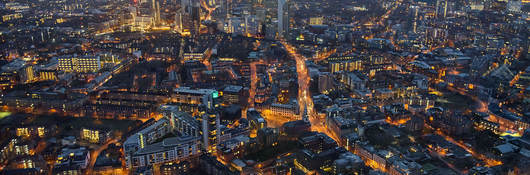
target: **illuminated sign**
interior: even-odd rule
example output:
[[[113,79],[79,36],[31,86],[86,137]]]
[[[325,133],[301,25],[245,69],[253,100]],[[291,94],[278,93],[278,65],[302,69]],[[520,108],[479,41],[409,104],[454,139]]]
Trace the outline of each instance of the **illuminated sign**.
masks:
[[[0,112],[0,119],[8,116],[12,114],[9,112]]]
[[[219,95],[218,91],[214,91],[212,94],[213,98],[218,98],[219,96]]]

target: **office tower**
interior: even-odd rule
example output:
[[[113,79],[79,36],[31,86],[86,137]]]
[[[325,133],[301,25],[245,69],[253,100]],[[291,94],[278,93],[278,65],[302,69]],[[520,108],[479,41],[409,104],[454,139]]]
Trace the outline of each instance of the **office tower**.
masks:
[[[182,8],[183,8],[185,7],[181,7],[181,9],[176,13],[175,18],[175,30],[181,34],[183,34],[184,30],[184,21],[183,17],[184,17],[182,12]]]
[[[200,28],[200,12],[201,8],[198,0],[182,0],[181,3],[181,8],[177,14],[176,15],[176,27],[178,32],[184,35],[190,35],[197,36],[199,32]]]
[[[157,12],[157,3],[159,3],[155,1],[157,0],[151,0],[151,15],[153,19],[155,27],[158,23],[157,16],[158,13]]]
[[[447,16],[448,4],[448,0],[437,0],[436,5],[436,13],[435,11],[436,18],[446,18]]]
[[[263,1],[263,6],[264,6],[262,14],[258,15],[258,20],[259,18],[262,22],[261,27],[261,33],[265,38],[270,39],[275,39],[277,35],[278,31],[278,10],[279,12],[278,5],[279,1],[277,0],[266,0],[268,1]]]
[[[207,0],[207,5],[210,7],[214,7],[218,5],[216,0]]]
[[[190,19],[191,13],[191,1],[189,0],[181,0],[180,8],[178,12],[176,14],[176,27],[178,32],[182,34],[189,34],[190,30],[191,23]]]
[[[200,115],[198,118],[199,122],[200,121],[202,140],[203,144],[203,148],[209,152],[215,152],[217,144],[219,144],[220,133],[220,120],[219,113],[213,107],[209,107],[205,105],[202,105],[198,108],[200,108]]]
[[[414,33],[417,33],[417,28],[418,18],[419,10],[419,6],[410,6],[411,15],[410,13],[412,20],[412,28]]]
[[[160,20],[161,22],[160,15],[160,7],[159,2],[156,2],[155,11],[154,20],[155,26],[161,25],[160,24]]]
[[[227,18],[231,16],[232,7],[233,5],[232,0],[219,0],[222,1],[220,4],[221,9],[225,15],[226,19]]]
[[[289,27],[289,14],[288,0],[278,0],[278,17],[277,15],[278,21],[278,36],[282,38],[287,34]]]
[[[191,89],[187,87],[181,87],[174,90],[174,94],[172,96],[172,100],[178,107],[179,111],[189,112],[190,114],[194,114],[199,122],[200,128],[201,128],[200,133],[202,139],[204,149],[210,152],[216,151],[214,150],[219,141],[220,133],[220,117],[218,111],[216,110],[218,106],[218,98],[219,94],[217,91],[210,89]],[[197,111],[194,110],[198,107]]]
[[[191,21],[192,23],[191,28],[191,32],[192,36],[198,36],[200,29],[200,25],[201,23],[200,18],[201,8],[197,1],[196,3],[194,3],[191,9]]]

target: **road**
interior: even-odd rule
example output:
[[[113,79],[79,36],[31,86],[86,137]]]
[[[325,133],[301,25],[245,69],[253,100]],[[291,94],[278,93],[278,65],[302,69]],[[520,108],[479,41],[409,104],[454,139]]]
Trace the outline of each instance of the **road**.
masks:
[[[485,166],[490,167],[500,165],[504,164],[502,162],[494,159],[488,158],[486,155],[478,153],[471,148],[471,147],[466,145],[463,141],[458,141],[451,137],[438,130],[437,129],[436,134],[437,134],[444,137],[446,140],[462,148],[468,152],[471,153],[472,156],[478,159],[483,161],[485,164]]]
[[[257,72],[257,63],[259,62],[251,62],[249,66],[250,66],[250,72],[251,86],[249,92],[249,99],[248,103],[250,108],[252,108],[254,107],[256,91],[258,81]]]
[[[298,53],[296,48],[288,43],[284,40],[280,40],[281,43],[285,48],[288,53],[296,62],[296,68],[298,80],[298,87],[299,85],[298,94],[298,100],[300,107],[300,111],[304,111],[307,110],[307,114],[311,123],[313,132],[314,131],[322,132],[331,137],[339,143],[339,138],[329,131],[324,125],[324,121],[318,116],[314,110],[314,105],[312,97],[309,91],[310,81],[310,77],[308,73],[308,69],[306,63],[309,59],[305,57]],[[400,1],[396,1],[395,5],[391,8],[383,15],[374,20],[380,25],[384,25],[385,20],[403,3]],[[312,60],[320,61],[330,56],[337,51],[333,48],[332,50],[319,54],[312,58]]]
[[[493,122],[499,124],[499,131],[502,132],[509,132],[522,134],[524,130],[517,130],[515,129],[516,127],[504,122],[498,122],[501,121],[500,117],[493,113],[489,110],[488,103],[482,100],[475,96],[468,93],[465,89],[449,86],[446,88],[450,91],[455,92],[468,97],[475,101],[478,105],[478,106],[475,110],[479,112],[487,113],[489,116],[487,120],[491,122]]]
[[[202,7],[208,11],[208,13],[205,19],[206,20],[211,20],[211,16],[214,10],[215,12],[216,8],[217,7],[212,7],[208,6],[208,5],[205,0],[200,0],[200,3]]]
[[[310,76],[309,78],[306,62],[309,59],[299,54],[293,46],[284,41],[281,41],[281,42],[287,51],[290,56],[295,60],[296,64],[296,68],[299,88],[298,89],[298,101],[300,106],[299,107],[300,111],[305,111],[307,107],[307,112],[309,116],[313,117],[313,102],[312,97],[309,95],[308,90],[309,92]]]
[[[311,123],[313,131],[323,132],[332,138],[340,144],[340,139],[334,134],[329,131],[324,125],[323,119],[318,116],[314,110],[314,105],[312,97],[309,91],[310,81],[310,77],[308,73],[308,69],[305,61],[311,60],[318,61],[325,59],[335,53],[337,51],[334,49],[317,55],[311,59],[305,57],[298,53],[296,48],[288,43],[284,40],[280,40],[281,44],[283,45],[290,56],[294,59],[296,63],[296,67],[298,82],[299,89],[298,90],[298,96],[299,108],[301,112],[307,110],[307,114]],[[375,19],[376,23],[380,25],[384,25],[385,20],[403,3],[400,1],[396,1],[395,5],[391,8],[383,15]]]
[[[107,149],[110,144],[117,143],[117,141],[116,139],[112,139],[108,141],[103,145],[102,145],[98,148],[90,152],[90,161],[88,166],[87,167],[86,174],[89,175],[93,174],[93,169],[96,162],[97,158],[102,151],[106,149]]]
[[[211,61],[211,57],[213,53],[213,49],[217,48],[218,44],[221,42],[222,38],[221,36],[220,38],[216,39],[214,43],[210,43],[210,46],[205,50],[201,63],[203,63],[207,68],[210,72],[213,68],[212,67]]]
[[[298,82],[298,97],[299,107],[300,111],[307,111],[308,118],[311,124],[311,130],[324,133],[329,136],[333,139],[338,143],[340,143],[340,139],[334,134],[329,131],[324,125],[323,119],[318,116],[314,110],[314,105],[312,97],[309,91],[310,81],[310,77],[308,73],[308,69],[306,63],[309,59],[299,54],[293,46],[284,41],[281,41],[282,45],[284,46],[288,53],[296,62],[296,67]],[[305,112],[301,112],[302,115]]]
[[[484,161],[485,165],[489,167],[504,164],[501,161],[489,158],[485,155],[476,152],[472,147],[468,146],[461,141],[458,141],[451,137],[438,130],[437,129],[436,134],[437,134],[444,137],[446,140],[464,149],[468,152],[472,154],[472,156],[480,160]],[[477,97],[473,95],[467,93],[466,90],[449,86],[446,88],[450,91],[458,93],[469,97],[473,100],[478,104],[477,108],[475,110],[479,112],[481,112],[488,113],[490,116],[488,120],[493,120],[496,116],[492,114],[488,108],[488,104]],[[432,129],[433,128],[428,125],[425,126],[428,127]],[[496,121],[491,121],[494,122]]]
[[[454,139],[454,138],[442,132],[438,129],[435,129],[430,126],[431,125],[425,124],[425,127],[430,129],[435,130],[435,134],[442,136],[446,140],[451,143],[459,147],[460,147],[468,152],[475,158],[484,162],[485,166],[490,167],[500,165],[504,164],[501,161],[490,158],[483,154],[477,152],[471,147],[464,143],[463,141]]]

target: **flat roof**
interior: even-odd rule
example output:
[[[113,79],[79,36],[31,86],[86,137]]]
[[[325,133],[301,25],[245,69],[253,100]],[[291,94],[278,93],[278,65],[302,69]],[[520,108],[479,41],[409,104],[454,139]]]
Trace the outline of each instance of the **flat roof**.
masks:
[[[243,87],[241,86],[231,85],[226,86],[223,90],[225,92],[232,92],[237,93],[241,91]]]
[[[189,87],[179,87],[174,90],[174,92],[178,92],[194,94],[210,94],[216,91],[217,90],[211,89],[192,89]]]

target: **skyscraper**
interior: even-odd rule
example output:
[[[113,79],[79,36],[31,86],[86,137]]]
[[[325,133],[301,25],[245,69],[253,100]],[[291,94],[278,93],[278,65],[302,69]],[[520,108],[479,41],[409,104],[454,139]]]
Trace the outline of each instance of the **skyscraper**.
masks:
[[[446,0],[437,0],[436,3],[436,13],[435,11],[436,18],[445,18],[447,17],[448,1]]]
[[[201,10],[199,1],[197,0],[182,0],[181,3],[181,7],[179,11],[176,15],[176,29],[179,33],[184,34],[198,35],[198,33],[200,29],[200,10]]]
[[[205,105],[201,105],[200,110],[200,117],[199,115],[198,119],[200,122],[203,147],[203,148],[209,152],[215,152],[217,144],[219,144],[220,132],[220,120],[219,113],[214,109],[216,108],[211,108]]]
[[[160,24],[160,15],[159,2],[158,2],[155,0],[151,0],[151,13],[154,23],[155,27],[156,26]]]
[[[156,2],[156,7],[155,11],[156,13],[154,17],[155,17],[155,25],[160,25],[160,19],[161,21],[160,16],[160,7],[159,2]]]
[[[210,7],[214,7],[218,5],[216,0],[207,0],[207,5]]]
[[[288,0],[278,0],[278,36],[282,38],[287,34],[289,26],[289,15]]]

